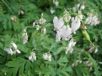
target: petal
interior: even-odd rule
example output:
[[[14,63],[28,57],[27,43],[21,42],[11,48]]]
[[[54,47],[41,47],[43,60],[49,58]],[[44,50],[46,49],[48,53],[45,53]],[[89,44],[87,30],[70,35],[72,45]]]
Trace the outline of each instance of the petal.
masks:
[[[79,20],[76,16],[74,20],[72,20],[71,27],[73,33],[76,32],[80,27],[80,23],[81,25],[80,18]]]

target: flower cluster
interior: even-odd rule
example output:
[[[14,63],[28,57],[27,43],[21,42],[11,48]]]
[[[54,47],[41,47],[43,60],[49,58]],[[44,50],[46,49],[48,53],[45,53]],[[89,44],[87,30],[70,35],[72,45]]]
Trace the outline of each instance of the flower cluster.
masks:
[[[27,43],[28,41],[28,35],[26,29],[24,29],[22,34],[22,38],[23,44]]]
[[[64,11],[64,15],[60,18],[59,19],[56,15],[53,19],[54,30],[56,31],[56,41],[60,41],[61,39],[64,40],[70,40],[68,45],[66,53],[70,51],[71,54],[73,50],[74,45],[75,47],[76,42],[73,41],[73,36],[72,38],[73,34],[76,34],[76,32],[81,26],[81,31],[82,29],[82,27],[87,27],[82,25],[85,24],[96,25],[100,23],[100,22],[97,16],[92,15],[94,14],[89,14],[89,16],[84,19],[85,15],[81,13],[83,12],[82,11],[85,9],[85,5],[83,4],[78,4],[74,7],[73,8],[73,12],[75,13],[73,17],[73,13],[72,15],[66,10]],[[86,37],[89,38],[89,37],[90,36]],[[84,31],[86,31],[85,29]]]
[[[65,17],[64,15],[64,19],[63,21],[63,18],[59,18],[55,16],[53,20],[54,28],[55,29],[57,33],[56,36],[56,40],[59,41],[60,41],[62,37],[63,40],[69,40],[71,38],[72,34],[72,33],[76,33],[76,31],[80,28],[81,22],[80,18],[78,16],[72,17],[68,15],[68,16]],[[70,25],[65,25],[64,22],[65,19],[66,22],[70,21],[71,18],[71,25],[69,26]]]
[[[41,28],[41,32],[44,34],[46,34],[46,28],[41,25],[44,25],[46,22],[46,20],[43,16],[43,12],[41,15],[41,18],[33,22],[33,27],[36,27],[36,30],[40,30]]]
[[[53,21],[54,25],[54,27],[57,33],[56,36],[56,40],[59,41],[60,41],[61,38],[65,40],[68,40],[71,36],[71,28],[67,26],[64,25],[64,22],[62,18],[58,19],[58,17],[54,17]]]

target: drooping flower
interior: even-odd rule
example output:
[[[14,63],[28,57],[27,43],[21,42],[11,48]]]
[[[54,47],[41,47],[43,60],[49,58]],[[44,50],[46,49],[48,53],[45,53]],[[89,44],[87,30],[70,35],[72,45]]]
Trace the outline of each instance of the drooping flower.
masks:
[[[65,53],[67,54],[68,53],[72,53],[73,51],[73,49],[76,43],[72,38],[69,42],[68,47],[67,45]]]
[[[55,30],[59,30],[64,26],[64,22],[62,18],[59,18],[55,16],[53,20],[53,22]]]
[[[85,5],[83,4],[78,4],[73,7],[73,11],[76,12],[81,11],[85,9]]]
[[[45,23],[47,21],[43,18],[39,19],[39,24],[41,24],[41,25]]]
[[[42,25],[46,23],[46,19],[44,17],[43,19],[43,14],[42,12],[41,17],[38,21],[39,24]]]
[[[49,53],[44,53],[43,55],[43,59],[49,61],[51,61],[52,55]]]
[[[23,32],[22,36],[23,44],[26,44],[28,41],[28,35],[26,29],[24,29]]]
[[[80,4],[78,4],[73,7],[73,11],[76,12],[80,9]]]
[[[10,46],[6,48],[3,49],[8,53],[8,54],[13,55],[17,53],[20,54],[18,53],[22,53],[20,51],[17,47],[17,45],[13,42],[11,42]]]
[[[85,22],[86,24],[95,25],[99,24],[100,22],[97,16],[92,14],[89,14],[88,17],[87,17]]]
[[[11,48],[10,47],[8,48],[4,48],[4,49],[7,53],[11,55],[15,54]]]
[[[19,49],[18,51],[17,45],[13,42],[11,42],[11,49],[16,53],[14,54],[19,53],[21,53]]]
[[[50,10],[51,14],[55,13],[55,12],[54,8],[51,8]]]
[[[82,62],[82,60],[76,60],[76,61],[72,63],[72,67],[75,67],[81,64]]]
[[[34,20],[33,24],[33,28],[36,24],[36,23]]]
[[[15,49],[17,49],[17,45],[13,42],[11,42],[11,46]]]
[[[98,51],[98,48],[96,46],[95,53],[99,52]]]
[[[15,16],[11,16],[11,20],[15,22],[17,21],[17,17]]]
[[[36,61],[36,56],[35,52],[31,52],[29,57],[28,58],[29,60],[33,62],[34,61]]]
[[[46,28],[42,28],[42,30],[41,30],[43,34],[46,34],[47,31]]]
[[[77,17],[72,17],[71,22],[71,28],[73,33],[77,33],[76,32],[80,27],[81,23],[79,18],[76,16]]]
[[[84,16],[81,11],[78,11],[78,15],[77,15],[81,22],[81,20],[82,20]]]
[[[80,9],[83,10],[85,9],[85,5],[84,4],[80,6]]]

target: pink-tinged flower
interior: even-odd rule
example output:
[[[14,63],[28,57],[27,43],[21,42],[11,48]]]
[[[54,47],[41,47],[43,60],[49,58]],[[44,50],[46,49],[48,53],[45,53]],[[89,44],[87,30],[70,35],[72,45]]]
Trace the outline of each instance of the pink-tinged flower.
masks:
[[[69,40],[70,36],[71,38],[72,31],[71,33],[71,28],[66,26],[64,26],[63,28],[62,26],[61,32],[62,34],[61,35],[62,39],[67,40]]]
[[[64,22],[62,18],[59,18],[55,16],[53,20],[53,22],[55,30],[59,30],[64,26]]]
[[[73,33],[77,33],[76,32],[80,27],[81,23],[79,18],[76,16],[77,17],[72,17],[71,22],[71,28]]]
[[[72,34],[71,28],[66,26],[64,26],[58,31],[57,32],[56,37],[56,41],[60,41],[60,39],[67,40],[68,40],[72,37],[71,33]]]
[[[99,24],[100,22],[97,16],[92,15],[94,14],[89,14],[89,16],[87,17],[85,22],[86,24],[95,25]]]

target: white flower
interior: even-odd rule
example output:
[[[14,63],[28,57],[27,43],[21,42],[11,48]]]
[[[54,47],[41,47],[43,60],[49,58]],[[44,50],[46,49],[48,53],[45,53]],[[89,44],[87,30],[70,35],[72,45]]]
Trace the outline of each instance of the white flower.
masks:
[[[51,61],[52,55],[49,53],[44,53],[43,55],[43,59],[49,61]]]
[[[50,11],[52,15],[55,11],[52,7],[50,10]]]
[[[4,48],[4,49],[8,54],[13,55],[14,53],[12,49],[10,48]]]
[[[43,25],[46,21],[46,19],[42,18],[39,19],[39,24]]]
[[[42,28],[43,35],[44,33],[45,35],[47,31],[46,28]]]
[[[40,27],[39,25],[36,25],[36,29],[37,31],[41,28]]]
[[[15,16],[11,16],[11,20],[15,22],[17,21],[17,17]]]
[[[97,16],[92,15],[94,14],[89,14],[89,16],[87,17],[85,22],[86,24],[95,25],[99,24],[100,22]]]
[[[65,22],[69,22],[71,18],[71,17],[68,11],[66,9],[64,12],[63,19]]]
[[[73,49],[76,43],[72,38],[69,42],[68,47],[67,45],[65,53],[67,54],[68,53],[72,53],[73,51]]]
[[[15,49],[17,49],[17,45],[13,42],[11,42],[11,46]]]
[[[80,6],[80,4],[78,4],[77,3],[76,8],[79,8]]]
[[[12,42],[10,47],[14,53],[14,54],[19,53],[21,53],[19,49],[18,51],[17,45],[13,42]]]
[[[33,28],[36,24],[36,23],[34,20],[33,24]]]
[[[78,4],[73,7],[73,11],[76,12],[80,10],[81,11],[85,9],[85,5],[83,4]]]
[[[58,0],[53,0],[53,3],[55,4],[56,8],[59,4]]]
[[[80,4],[78,4],[73,7],[73,11],[76,12],[79,10],[80,6]]]
[[[96,48],[95,51],[96,54],[98,52],[98,48]]]
[[[17,53],[19,53],[17,54],[21,53],[19,49],[18,51],[17,45],[13,42],[11,42],[10,46],[8,48],[4,48],[4,49],[8,54],[13,55]]]
[[[14,50],[18,53],[21,53],[19,49]]]
[[[80,6],[80,9],[83,10],[85,9],[85,5],[84,4]]]
[[[24,29],[22,36],[23,44],[26,44],[28,41],[28,35],[26,31],[26,29]]]
[[[80,27],[81,23],[79,18],[76,16],[77,17],[72,17],[71,22],[71,28],[73,33],[77,33],[76,32]]]
[[[41,17],[38,21],[39,24],[42,25],[46,23],[46,19],[44,17],[43,19],[43,14],[42,12]]]
[[[56,38],[56,42],[60,41],[61,39],[61,32],[59,31],[57,31]]]
[[[62,18],[58,19],[59,18],[55,16],[53,20],[53,22],[55,30],[57,30],[61,29],[64,24],[64,22]]]
[[[81,21],[82,20],[84,15],[83,15],[81,11],[78,11],[78,17]]]
[[[36,56],[35,52],[31,52],[30,57],[29,55],[28,59],[33,62],[34,61],[36,61]]]

